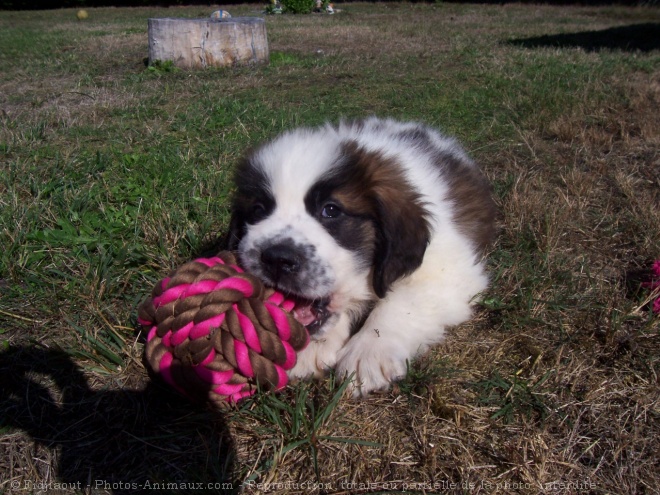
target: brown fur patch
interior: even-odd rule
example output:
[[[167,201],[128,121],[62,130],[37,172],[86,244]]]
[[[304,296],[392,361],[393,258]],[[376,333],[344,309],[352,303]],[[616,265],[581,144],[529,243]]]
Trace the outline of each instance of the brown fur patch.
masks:
[[[494,241],[497,233],[496,224],[497,209],[491,194],[491,186],[479,169],[472,164],[459,160],[452,156],[443,154],[436,161],[441,170],[443,177],[449,184],[449,192],[448,199],[453,204],[454,212],[454,219],[461,232],[469,238],[480,252],[485,252]]]
[[[410,273],[420,266],[430,238],[430,229],[426,218],[428,214],[420,197],[409,183],[401,170],[393,160],[385,158],[379,153],[366,151],[354,143],[347,143],[344,147],[343,156],[345,161],[338,171],[341,175],[342,183],[334,192],[333,196],[349,211],[371,218],[376,228],[373,283],[376,294],[383,298],[392,282]]]

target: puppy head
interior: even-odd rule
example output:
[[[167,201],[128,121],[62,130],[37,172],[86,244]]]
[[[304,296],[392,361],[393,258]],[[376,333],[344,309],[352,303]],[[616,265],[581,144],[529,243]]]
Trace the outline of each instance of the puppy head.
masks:
[[[243,266],[271,285],[301,300],[296,316],[312,330],[322,330],[335,315],[347,311],[357,313],[367,300],[385,296],[392,283],[413,271],[421,264],[430,235],[426,212],[420,199],[394,160],[361,148],[355,142],[343,140],[330,127],[317,131],[293,131],[259,149],[240,164],[236,176],[237,191],[233,205],[230,248],[238,250]]]

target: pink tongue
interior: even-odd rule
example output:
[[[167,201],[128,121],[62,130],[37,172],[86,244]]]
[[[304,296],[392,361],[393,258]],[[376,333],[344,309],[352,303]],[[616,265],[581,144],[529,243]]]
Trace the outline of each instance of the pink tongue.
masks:
[[[316,320],[316,316],[312,310],[310,305],[303,305],[299,306],[296,306],[293,311],[293,315],[303,326],[307,326]]]

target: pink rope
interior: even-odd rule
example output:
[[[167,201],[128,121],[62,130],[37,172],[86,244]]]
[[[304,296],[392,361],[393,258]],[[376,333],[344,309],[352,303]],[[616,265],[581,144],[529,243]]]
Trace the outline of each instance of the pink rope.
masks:
[[[256,330],[251,320],[247,316],[240,312],[236,304],[234,304],[233,308],[237,315],[240,324],[243,331],[243,335],[245,339],[245,342],[249,348],[255,351],[255,352],[262,353],[261,344]]]
[[[176,273],[164,279],[157,285],[152,298],[142,305],[138,322],[147,330],[147,357],[153,355],[158,361],[151,364],[164,380],[180,392],[186,394],[184,378],[191,375],[181,372],[184,368],[191,367],[195,376],[208,385],[210,390],[232,404],[256,392],[254,382],[256,378],[252,360],[257,355],[263,356],[263,343],[258,330],[250,317],[241,311],[238,302],[231,304],[231,310],[235,315],[231,321],[226,319],[226,313],[217,314],[200,321],[190,320],[175,331],[171,326],[163,328],[164,324],[178,321],[185,322],[189,311],[196,311],[194,301],[192,309],[185,305],[185,314],[180,317],[176,308],[188,298],[223,290],[235,291],[237,297],[250,298],[264,289],[254,287],[250,281],[256,279],[244,276],[241,268],[218,257],[200,258],[192,262],[212,270],[218,263],[232,268],[240,276],[229,276],[217,281],[218,273],[205,275],[204,270],[193,266],[191,274],[178,279]],[[284,352],[284,363],[281,356],[271,365],[278,379],[272,385],[276,391],[282,388],[288,383],[287,371],[296,364],[296,351],[289,341],[293,333],[288,314],[296,304],[275,290],[262,304],[271,318]],[[233,348],[233,356],[222,356],[218,343],[222,340],[213,335],[217,332],[226,332],[224,324],[234,325],[237,319],[240,331],[232,330],[233,343],[229,348]],[[195,352],[193,363],[179,361],[180,353]],[[191,280],[195,278],[194,282],[169,286],[175,280]],[[162,321],[154,321],[157,310]],[[310,340],[306,331],[304,346]],[[211,342],[215,342],[208,351],[204,350]],[[230,363],[235,363],[232,369],[226,369]],[[169,305],[165,311],[157,309]],[[177,351],[181,346],[184,351]]]

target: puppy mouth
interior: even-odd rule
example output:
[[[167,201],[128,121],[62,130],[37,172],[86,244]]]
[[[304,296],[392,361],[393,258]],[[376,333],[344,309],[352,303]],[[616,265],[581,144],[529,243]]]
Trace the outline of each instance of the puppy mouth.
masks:
[[[295,319],[305,326],[310,335],[317,333],[323,326],[332,314],[328,307],[331,298],[316,299],[312,300],[296,296],[290,298],[296,303],[292,312]]]

